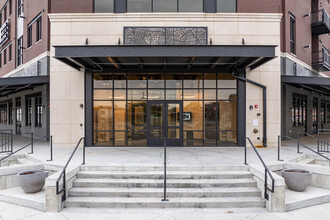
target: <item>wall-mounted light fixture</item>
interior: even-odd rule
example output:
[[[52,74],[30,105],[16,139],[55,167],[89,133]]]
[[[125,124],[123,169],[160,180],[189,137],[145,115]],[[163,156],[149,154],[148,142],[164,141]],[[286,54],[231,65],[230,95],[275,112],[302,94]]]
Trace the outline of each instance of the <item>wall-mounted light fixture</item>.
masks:
[[[304,46],[304,49],[308,49],[312,47],[311,46],[309,43],[307,46]]]
[[[309,13],[304,15],[304,17],[310,17],[311,13],[309,11]]]
[[[84,105],[82,104],[80,104],[80,108],[83,109]]]

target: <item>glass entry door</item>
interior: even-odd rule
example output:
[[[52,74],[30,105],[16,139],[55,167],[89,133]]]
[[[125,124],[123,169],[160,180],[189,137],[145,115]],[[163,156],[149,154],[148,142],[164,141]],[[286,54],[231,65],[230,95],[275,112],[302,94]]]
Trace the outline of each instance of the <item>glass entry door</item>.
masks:
[[[166,137],[166,142],[167,146],[182,146],[182,117],[180,117],[182,114],[182,101],[151,101],[148,103],[149,117],[149,135],[148,142],[149,146],[164,146],[164,141]]]

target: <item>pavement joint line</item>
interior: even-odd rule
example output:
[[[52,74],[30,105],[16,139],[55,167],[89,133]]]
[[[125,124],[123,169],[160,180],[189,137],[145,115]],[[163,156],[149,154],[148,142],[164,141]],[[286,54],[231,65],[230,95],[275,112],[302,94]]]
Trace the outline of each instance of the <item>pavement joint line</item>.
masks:
[[[66,219],[70,220],[70,218],[66,216],[62,213],[58,213]]]

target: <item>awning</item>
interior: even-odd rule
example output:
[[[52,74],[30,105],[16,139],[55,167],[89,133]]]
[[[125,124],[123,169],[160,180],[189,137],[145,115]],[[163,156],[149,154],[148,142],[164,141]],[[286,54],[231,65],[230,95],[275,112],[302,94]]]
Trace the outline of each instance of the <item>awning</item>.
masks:
[[[330,96],[330,78],[322,77],[314,77],[294,76],[286,76],[282,75],[281,78],[281,82],[284,84],[294,86],[298,88],[302,88],[311,91],[317,92],[321,94],[328,95]]]
[[[231,71],[236,68],[249,68],[252,70],[267,62],[275,57],[275,46],[245,45],[229,45],[231,46],[221,45],[185,46],[139,46],[121,45],[91,46],[86,45],[82,46],[55,46],[55,57],[74,68],[79,70],[82,68],[96,72],[100,71],[125,71],[141,69],[142,70],[171,70],[194,71],[207,69],[217,71]]]
[[[37,86],[49,83],[49,76],[34,76],[30,77],[12,77],[0,78],[0,97],[2,96],[6,96],[10,94],[24,90],[31,89]]]

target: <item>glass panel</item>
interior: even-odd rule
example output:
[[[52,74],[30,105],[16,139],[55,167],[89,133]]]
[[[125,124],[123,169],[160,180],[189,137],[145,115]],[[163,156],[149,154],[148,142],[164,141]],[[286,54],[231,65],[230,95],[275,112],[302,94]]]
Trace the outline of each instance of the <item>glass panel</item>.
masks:
[[[94,74],[94,88],[112,88],[113,86],[113,80],[112,82],[113,77],[112,74]]]
[[[203,132],[201,132],[187,131],[183,133],[184,137],[183,138],[184,142],[184,146],[203,146]]]
[[[168,126],[178,126],[176,127],[180,126],[179,113],[180,115],[180,105],[178,104],[168,104]]]
[[[217,103],[215,102],[204,102],[204,112],[205,110],[204,116],[204,120],[205,126],[204,130],[216,130],[217,116]]]
[[[237,86],[237,82],[235,78],[228,74],[218,74],[218,88],[236,88]]]
[[[218,97],[219,101],[220,99],[224,100],[222,99],[228,100],[228,99],[232,100],[236,100],[237,98],[237,90],[235,89],[219,89],[218,92]]]
[[[113,145],[113,132],[94,132],[94,145],[101,146],[109,146]]]
[[[150,135],[151,133],[151,138],[155,139],[159,139],[163,137],[162,132],[162,128],[152,128],[151,131]]]
[[[147,75],[145,74],[128,74],[127,76],[128,84],[128,88],[146,88],[147,79]]]
[[[217,132],[205,132],[204,146],[216,146],[217,144],[217,136],[216,138]]]
[[[216,100],[216,90],[214,89],[205,89],[204,92],[204,99],[207,100]]]
[[[113,130],[113,110],[112,101],[94,101],[94,129],[95,131],[99,130],[106,131]]]
[[[149,74],[148,79],[148,88],[164,88],[164,74]]]
[[[127,0],[127,12],[151,12],[151,0]]]
[[[113,130],[126,130],[126,102],[124,101],[115,101],[114,104],[114,113],[115,125],[115,129]]]
[[[182,90],[166,90],[166,99],[169,100],[182,100]]]
[[[220,101],[219,104],[219,129],[222,130],[237,130],[237,105],[236,101]]]
[[[148,99],[151,100],[164,100],[164,90],[148,90]]]
[[[182,88],[182,74],[180,73],[178,74],[167,74],[166,77],[166,88],[175,88],[179,89]]]
[[[94,100],[112,100],[113,96],[113,94],[111,93],[113,93],[112,89],[108,89],[110,90],[94,90]]]
[[[217,12],[236,12],[236,0],[217,0]]]
[[[151,104],[150,109],[150,125],[153,126],[162,126],[162,120],[163,116],[162,118],[163,111],[162,104]]]
[[[221,146],[233,146],[237,145],[237,132],[235,131],[220,131],[219,134],[219,138],[218,145]]]
[[[126,74],[120,73],[115,73],[114,78],[114,88],[126,88]]]
[[[176,139],[180,139],[180,129],[176,129],[170,128],[172,129],[168,129],[168,138]]]
[[[105,13],[107,12],[112,13],[113,11],[113,7],[114,5],[113,0],[94,0],[94,12],[99,13]]]
[[[153,11],[156,12],[177,12],[177,0],[153,0]]]
[[[184,88],[203,88],[203,74],[184,74],[183,78],[184,80]]]
[[[128,138],[127,136],[128,142],[128,146],[147,146],[147,137],[146,133],[148,132],[141,132],[133,131],[129,131],[128,134]]]
[[[126,138],[126,132],[115,132],[115,145],[117,146],[121,146],[126,145],[126,140],[125,142]]]
[[[128,100],[146,100],[147,98],[147,90],[135,90],[129,89],[128,92]]]
[[[147,130],[147,103],[145,102],[128,102],[127,107],[127,129],[130,130]]]
[[[203,12],[203,0],[179,0],[179,11],[182,12]]]
[[[184,100],[202,100],[203,98],[203,90],[201,89],[193,89],[195,90],[190,89],[186,89],[186,91],[185,89],[183,93],[184,95]]]
[[[216,74],[214,73],[206,73],[204,77],[204,88],[216,88]]]
[[[114,98],[115,102],[117,100],[126,100],[126,90],[114,90]]]
[[[184,101],[183,106],[184,104],[183,111],[183,116],[184,130],[203,130],[203,102],[201,101]]]

